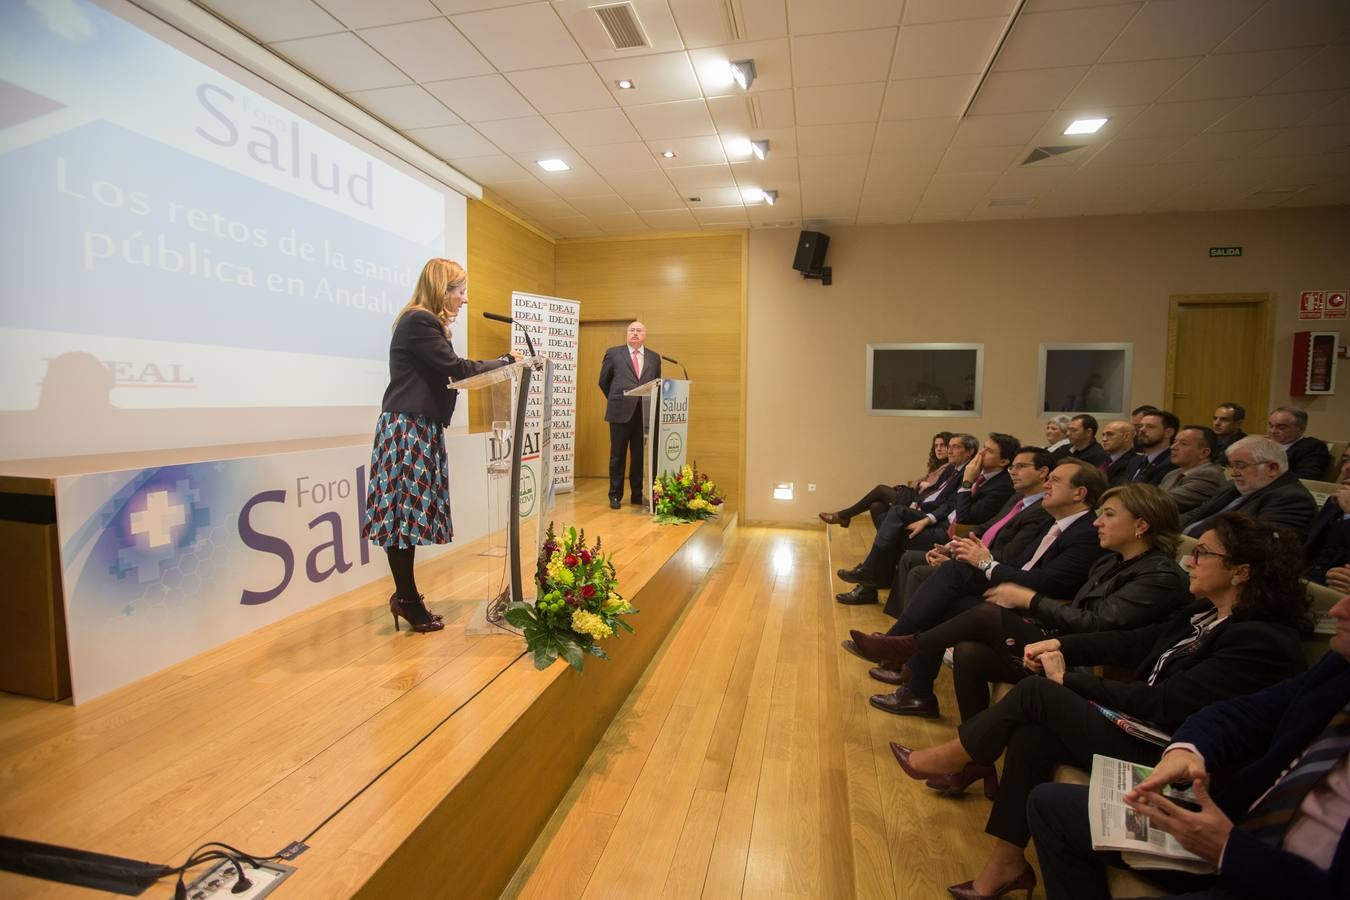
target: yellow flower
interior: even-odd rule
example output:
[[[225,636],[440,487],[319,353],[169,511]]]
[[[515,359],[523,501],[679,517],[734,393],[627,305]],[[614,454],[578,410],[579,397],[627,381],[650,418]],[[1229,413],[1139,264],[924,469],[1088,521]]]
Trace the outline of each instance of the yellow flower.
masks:
[[[628,602],[614,593],[610,593],[602,605],[604,612],[613,615],[618,613],[627,608]]]
[[[599,615],[581,609],[574,611],[571,622],[571,626],[574,631],[591,636],[594,640],[600,640],[613,636],[613,629],[604,622]]]

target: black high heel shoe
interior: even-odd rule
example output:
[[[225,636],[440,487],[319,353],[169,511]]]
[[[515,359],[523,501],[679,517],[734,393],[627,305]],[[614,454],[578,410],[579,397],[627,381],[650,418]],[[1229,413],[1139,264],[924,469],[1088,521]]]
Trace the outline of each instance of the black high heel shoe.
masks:
[[[445,627],[443,621],[438,617],[433,616],[424,605],[420,596],[417,600],[412,602],[404,601],[396,595],[391,596],[389,608],[394,620],[396,633],[399,629],[398,621],[400,617],[408,621],[412,631],[420,633],[427,633],[441,630]]]
[[[435,613],[430,613],[432,619],[439,622],[443,620],[443,616]],[[391,607],[399,599],[396,592],[391,595],[390,599]],[[425,595],[418,594],[418,602],[422,604],[425,608]]]

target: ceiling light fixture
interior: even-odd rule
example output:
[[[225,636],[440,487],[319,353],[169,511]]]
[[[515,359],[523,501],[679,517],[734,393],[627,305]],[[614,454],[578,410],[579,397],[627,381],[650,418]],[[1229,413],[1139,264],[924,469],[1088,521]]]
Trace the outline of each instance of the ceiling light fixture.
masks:
[[[741,195],[744,203],[756,203],[764,201],[765,197],[765,193],[762,189],[755,187],[747,187],[741,189]]]
[[[749,90],[756,76],[754,59],[733,60],[729,64],[733,80],[743,90]]]
[[[635,85],[633,81],[629,79],[620,79],[615,82],[618,88],[622,90],[630,90],[635,88]]]
[[[761,160],[765,159],[769,152],[770,142],[767,140],[754,140],[750,142],[751,150],[754,156]]]
[[[1103,127],[1109,119],[1107,118],[1075,119],[1062,134],[1067,135],[1078,135],[1091,134],[1095,133]]]
[[[763,193],[763,198],[765,203],[771,206],[775,204],[778,196],[778,190],[765,190]]]
[[[570,171],[570,166],[561,159],[551,158],[553,159],[536,160],[537,165],[546,171],[551,172],[555,172]]]
[[[677,155],[675,151],[669,149],[662,152],[661,155],[663,158],[670,159],[676,158]]]
[[[742,157],[749,157],[753,152],[752,142],[747,138],[730,138],[725,143],[726,152],[731,156]]]

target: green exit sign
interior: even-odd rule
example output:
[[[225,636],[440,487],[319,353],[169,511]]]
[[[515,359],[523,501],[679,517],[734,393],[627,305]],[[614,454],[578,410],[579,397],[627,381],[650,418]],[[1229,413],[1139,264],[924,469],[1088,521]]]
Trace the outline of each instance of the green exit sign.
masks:
[[[1213,247],[1209,248],[1209,257],[1213,258],[1218,257],[1242,257],[1242,247],[1238,246],[1230,246],[1228,247]]]

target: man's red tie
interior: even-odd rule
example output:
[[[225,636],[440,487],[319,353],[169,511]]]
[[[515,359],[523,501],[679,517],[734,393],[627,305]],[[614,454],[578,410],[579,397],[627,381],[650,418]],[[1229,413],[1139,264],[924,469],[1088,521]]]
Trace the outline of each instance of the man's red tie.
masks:
[[[638,351],[634,350],[632,353],[632,364],[635,376],[640,377],[640,373]]]

